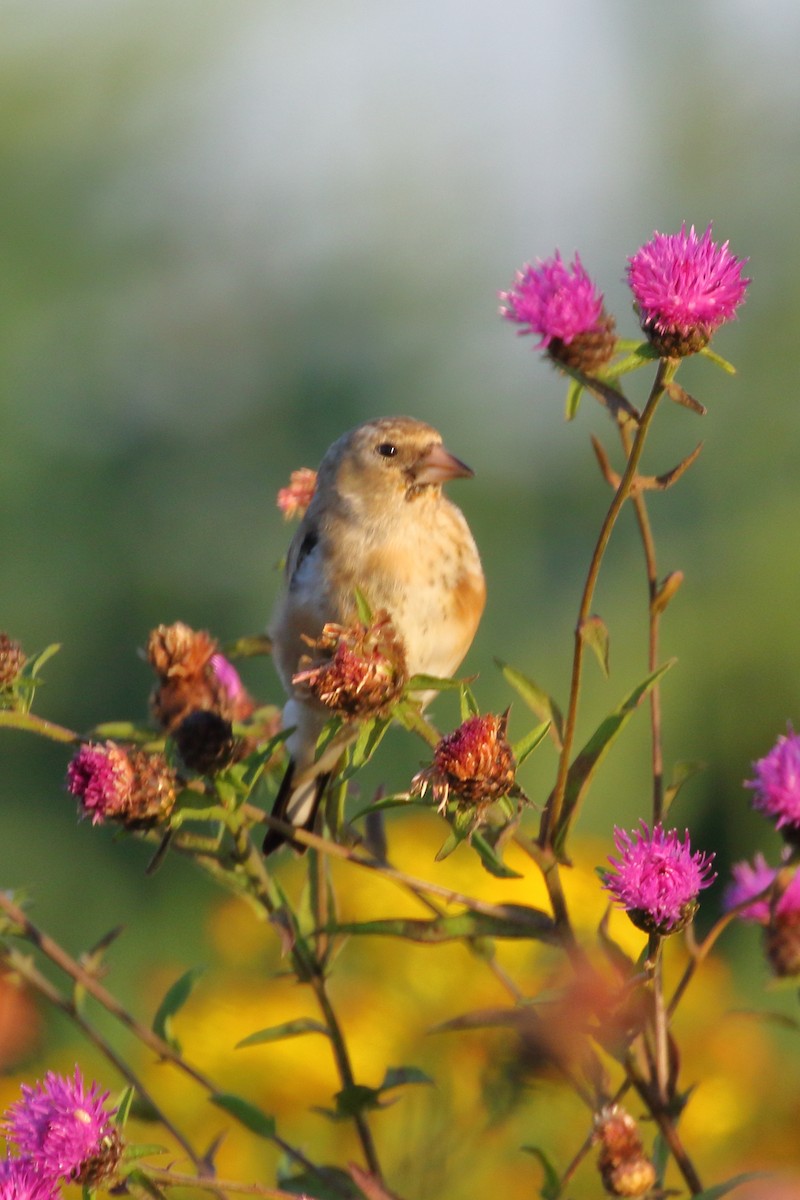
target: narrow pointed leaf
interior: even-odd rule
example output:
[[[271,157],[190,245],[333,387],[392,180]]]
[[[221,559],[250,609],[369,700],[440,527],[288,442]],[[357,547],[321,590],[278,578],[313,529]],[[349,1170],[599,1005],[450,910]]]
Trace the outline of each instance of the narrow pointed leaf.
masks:
[[[366,626],[371,626],[373,619],[373,613],[371,607],[362,591],[358,587],[355,590],[355,600],[356,608],[359,620]]]
[[[669,786],[665,789],[664,800],[664,808],[665,816],[683,786],[691,779],[707,769],[707,763],[700,761],[677,762],[673,768],[672,780]]]
[[[462,683],[460,693],[460,718],[462,723],[472,717],[478,715],[480,711],[473,693],[471,689],[467,683]]]
[[[172,1032],[172,1020],[189,997],[198,979],[202,974],[205,968],[198,967],[189,969],[168,989],[154,1017],[152,1026],[153,1032],[163,1039],[176,1051],[180,1053],[180,1044]]]
[[[628,694],[619,706],[605,718],[570,766],[564,804],[554,842],[556,849],[561,850],[569,827],[595,774],[598,767],[642,700],[653,688],[674,663],[673,658],[661,666]]]
[[[467,938],[482,938],[535,939],[558,945],[559,940],[554,922],[548,914],[532,907],[510,904],[499,906],[496,915],[469,911],[455,915],[438,917],[430,920],[409,918],[386,919],[364,922],[345,922],[330,926],[325,932],[358,935],[392,936],[424,944],[433,944]]]
[[[594,653],[605,676],[609,676],[609,636],[607,627],[601,618],[596,615],[591,615],[581,624],[580,631],[581,639]]]
[[[736,1188],[745,1183],[755,1179],[767,1177],[765,1172],[751,1172],[741,1174],[722,1183],[705,1190],[699,1194],[694,1196],[692,1200],[718,1200],[729,1193]]]
[[[299,1018],[285,1023],[257,1031],[236,1043],[234,1048],[239,1049],[261,1044],[271,1043],[311,1033],[315,1033],[329,1036],[329,1031],[322,1023],[311,1018]]]
[[[571,379],[568,385],[565,407],[565,420],[572,421],[577,414],[579,409],[581,396],[583,391],[583,384],[577,380]]]
[[[542,1200],[558,1200],[562,1193],[560,1177],[544,1150],[535,1146],[523,1145],[523,1150],[537,1159],[544,1171],[544,1179],[539,1193]]]
[[[480,832],[474,832],[471,839],[471,845],[478,855],[484,868],[493,876],[499,878],[513,879],[522,878],[520,874],[505,864],[491,843]]]
[[[420,1069],[415,1067],[389,1067],[386,1071],[383,1081],[380,1086],[379,1091],[383,1092],[397,1087],[412,1084],[433,1085],[433,1079]]]
[[[428,691],[432,690],[439,691],[458,690],[464,686],[465,681],[456,678],[440,677],[428,674],[418,674],[411,677],[406,686],[408,692]]]
[[[276,1128],[275,1118],[263,1112],[253,1104],[232,1093],[214,1093],[210,1098],[213,1104],[230,1114],[246,1128],[258,1136],[270,1140],[274,1137]]]
[[[544,739],[551,727],[551,721],[548,720],[535,727],[512,745],[512,750],[517,766],[521,766],[530,755]]]
[[[357,738],[351,750],[349,764],[341,774],[340,779],[344,783],[354,776],[370,759],[379,745],[392,722],[392,718],[376,717],[361,724]]]
[[[139,1168],[135,1168],[125,1174],[125,1181],[126,1189],[135,1195],[139,1192],[156,1200],[165,1200],[165,1194],[146,1173]]]
[[[708,347],[704,347],[699,353],[704,357],[708,359],[715,365],[719,367],[728,374],[732,375],[736,375],[736,368],[727,360]]]
[[[495,660],[507,681],[533,712],[542,720],[551,722],[551,734],[560,748],[563,729],[563,716],[557,703],[542,689],[537,684],[515,668],[496,658]]]

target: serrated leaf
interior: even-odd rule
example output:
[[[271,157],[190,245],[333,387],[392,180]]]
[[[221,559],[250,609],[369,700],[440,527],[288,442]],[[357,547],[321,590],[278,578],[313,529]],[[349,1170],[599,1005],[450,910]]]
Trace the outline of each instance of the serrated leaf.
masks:
[[[521,766],[543,740],[551,728],[551,722],[548,720],[532,729],[511,746],[517,767]]]
[[[321,1023],[311,1018],[299,1018],[257,1031],[236,1043],[234,1048],[237,1049],[284,1040],[310,1033],[315,1033],[329,1036],[329,1030]]]
[[[256,1135],[265,1139],[270,1140],[274,1137],[276,1128],[275,1118],[263,1112],[253,1104],[232,1093],[215,1093],[210,1096],[211,1102],[234,1117],[241,1124]]]
[[[580,625],[580,635],[582,640],[594,653],[605,676],[609,676],[609,635],[607,627],[602,619],[596,615],[591,615]]]
[[[671,659],[652,673],[626,696],[620,705],[605,718],[570,766],[568,775],[563,808],[554,837],[554,844],[557,851],[561,850],[571,822],[577,811],[598,767],[640,703],[677,660]]]
[[[386,1071],[384,1078],[378,1091],[385,1091],[400,1086],[412,1084],[433,1085],[433,1080],[421,1069],[414,1067],[389,1067]]]
[[[515,668],[499,659],[495,659],[507,681],[525,703],[540,719],[551,723],[551,733],[556,743],[560,747],[563,734],[563,718],[560,708],[552,698],[532,680]]]
[[[750,1172],[741,1174],[722,1183],[705,1190],[699,1194],[694,1196],[692,1200],[717,1200],[730,1192],[742,1184],[760,1178],[767,1178],[766,1172]]]
[[[539,1160],[544,1173],[544,1179],[540,1192],[541,1200],[559,1200],[562,1191],[560,1177],[544,1150],[535,1146],[523,1145],[522,1150]]]
[[[546,912],[527,906],[507,904],[498,906],[496,914],[469,911],[459,914],[437,917],[430,920],[411,918],[390,918],[364,922],[340,922],[326,928],[325,932],[358,935],[392,936],[424,944],[435,944],[454,940],[482,938],[531,939],[559,945],[559,939],[553,919]]]
[[[204,968],[196,967],[188,970],[168,989],[157,1010],[153,1020],[152,1028],[154,1032],[171,1046],[176,1052],[180,1053],[180,1044],[172,1032],[172,1020],[188,999],[198,978],[203,974]]]

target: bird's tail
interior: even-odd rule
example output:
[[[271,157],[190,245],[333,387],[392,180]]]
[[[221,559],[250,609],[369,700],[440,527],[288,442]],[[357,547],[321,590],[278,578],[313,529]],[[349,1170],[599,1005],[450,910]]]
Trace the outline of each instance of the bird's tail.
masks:
[[[331,774],[330,770],[322,773],[297,772],[295,763],[291,760],[284,776],[272,810],[272,816],[300,829],[312,831],[318,809]],[[268,829],[263,842],[263,853],[268,856],[286,842],[301,854],[308,848],[275,829]]]

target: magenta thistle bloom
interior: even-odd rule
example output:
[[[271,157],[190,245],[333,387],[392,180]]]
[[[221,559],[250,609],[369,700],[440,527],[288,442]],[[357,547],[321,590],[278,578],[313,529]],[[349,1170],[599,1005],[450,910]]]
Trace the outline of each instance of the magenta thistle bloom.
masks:
[[[289,485],[278,490],[277,497],[277,505],[286,520],[302,517],[311,502],[316,486],[317,472],[310,468],[301,468],[291,472]]]
[[[55,1179],[41,1174],[32,1160],[26,1157],[0,1159],[0,1200],[57,1200],[58,1194]]]
[[[657,233],[628,260],[628,282],[634,294],[643,329],[663,355],[681,356],[702,349],[719,326],[734,317],[750,281],[742,276],[742,269],[748,260],[736,258],[729,250],[728,241],[720,246],[713,241],[711,224],[700,238],[692,226],[687,234],[684,222],[679,233],[671,235]]]
[[[535,265],[526,264],[516,275],[512,288],[499,294],[502,302],[500,312],[503,317],[520,325],[520,334],[534,333],[540,338],[536,348],[548,350],[551,356],[573,366],[591,370],[605,363],[612,356],[616,342],[613,332],[614,322],[604,312],[602,295],[584,268],[577,253],[572,264],[565,265],[558,250],[552,258],[536,261]]]
[[[221,654],[215,653],[210,660],[211,667],[215,676],[231,703],[235,704],[246,692],[238,672],[231,662]]]
[[[745,860],[732,866],[733,882],[727,886],[723,901],[724,907],[727,911],[748,900],[757,896],[772,885],[777,875],[777,870],[768,865],[762,854],[757,853],[752,865]],[[751,921],[764,925],[768,923],[770,915],[770,895],[766,894],[743,909],[736,915],[743,920]]]
[[[755,778],[745,782],[744,786],[754,790],[753,807],[773,819],[777,829],[782,830],[786,839],[793,842],[800,838],[800,737],[794,733],[790,726],[787,735],[779,736],[775,745],[767,755],[754,763]]]
[[[682,929],[695,914],[699,890],[710,885],[716,877],[710,868],[714,855],[691,851],[688,830],[682,842],[676,830],[665,832],[660,823],[650,830],[645,822],[641,821],[641,829],[631,835],[615,827],[615,842],[620,858],[608,858],[615,872],[604,872],[603,885],[626,910],[633,924],[649,933],[668,934]]]
[[[65,1078],[48,1071],[43,1082],[31,1087],[22,1085],[22,1098],[8,1109],[3,1124],[4,1136],[17,1145],[21,1155],[33,1160],[42,1175],[50,1178],[97,1182],[98,1176],[107,1177],[114,1173],[122,1149],[119,1134],[112,1120],[115,1110],[104,1107],[109,1093],[100,1091],[96,1082],[86,1089],[80,1070],[77,1066],[73,1078]]]
[[[134,772],[127,753],[111,740],[104,745],[88,744],[81,747],[70,762],[67,774],[67,789],[79,799],[83,816],[89,816],[95,825],[124,812],[128,806],[134,781]]]

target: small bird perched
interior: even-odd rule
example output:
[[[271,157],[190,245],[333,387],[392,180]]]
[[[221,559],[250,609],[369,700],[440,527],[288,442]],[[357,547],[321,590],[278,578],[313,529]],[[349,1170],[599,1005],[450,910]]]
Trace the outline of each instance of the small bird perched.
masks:
[[[356,616],[356,591],[360,591],[374,613],[385,609],[404,648],[408,673],[448,677],[458,668],[473,640],[485,605],[486,589],[478,551],[463,514],[442,492],[442,484],[457,477],[471,478],[473,471],[448,451],[436,429],[413,418],[397,417],[372,420],[344,434],[329,448],[320,465],[314,495],[291,544],[286,561],[286,586],[279,600],[270,627],[275,664],[289,698],[283,713],[284,727],[295,729],[287,740],[290,762],[271,815],[310,831],[330,772],[354,730],[350,729],[315,761],[316,740],[331,713],[294,682],[310,642],[319,638],[327,622],[346,624]],[[263,850],[268,855],[286,839],[275,830],[267,831]]]

